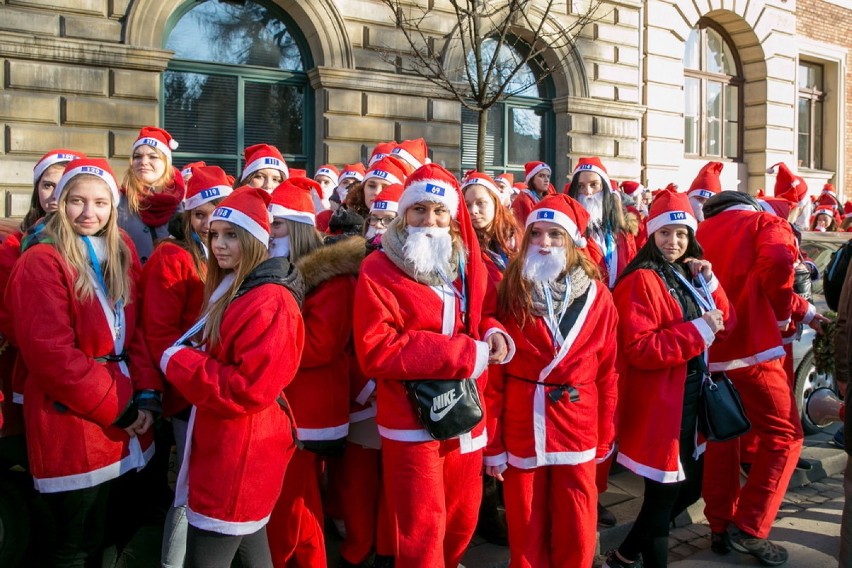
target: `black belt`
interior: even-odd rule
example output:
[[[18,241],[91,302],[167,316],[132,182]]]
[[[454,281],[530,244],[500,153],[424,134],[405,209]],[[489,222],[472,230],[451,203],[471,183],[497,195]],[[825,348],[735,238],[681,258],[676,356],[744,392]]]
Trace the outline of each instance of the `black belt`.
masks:
[[[95,361],[101,363],[106,363],[111,362],[115,363],[120,362],[129,362],[129,356],[125,349],[121,354],[117,355],[111,355],[113,354],[97,357],[95,357]]]
[[[554,403],[558,402],[567,391],[568,393],[570,402],[575,403],[580,400],[580,394],[576,387],[568,383],[562,384],[553,384],[527,379],[513,375],[509,375],[511,378],[532,384],[544,386],[546,388],[552,389],[547,393],[550,400]]]

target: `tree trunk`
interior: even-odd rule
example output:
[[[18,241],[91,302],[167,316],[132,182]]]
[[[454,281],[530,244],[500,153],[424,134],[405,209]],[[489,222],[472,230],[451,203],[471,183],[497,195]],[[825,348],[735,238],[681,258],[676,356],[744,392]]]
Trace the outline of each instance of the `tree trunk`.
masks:
[[[488,117],[488,111],[485,109],[480,109],[478,113],[477,150],[476,155],[476,169],[481,172],[485,172],[486,148],[486,136]]]

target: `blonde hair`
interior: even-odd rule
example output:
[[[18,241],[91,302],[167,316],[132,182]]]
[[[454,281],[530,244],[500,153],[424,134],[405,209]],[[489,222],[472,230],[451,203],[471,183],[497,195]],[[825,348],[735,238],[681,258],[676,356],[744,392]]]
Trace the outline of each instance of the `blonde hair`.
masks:
[[[211,296],[228,273],[235,273],[235,279],[226,292],[209,306],[208,310],[209,316],[204,328],[204,338],[208,345],[212,346],[219,342],[220,334],[220,327],[224,312],[236,295],[246,276],[260,264],[269,258],[267,246],[262,243],[239,225],[229,224],[237,236],[241,252],[241,260],[236,269],[221,269],[214,255],[210,255],[207,261],[207,276],[205,284],[205,305],[209,303]],[[208,248],[212,251],[212,237],[208,237]]]
[[[129,211],[134,214],[138,214],[142,200],[150,193],[156,193],[157,191],[170,186],[174,181],[174,169],[169,158],[161,150],[151,147],[160,157],[166,165],[163,175],[150,186],[146,186],[135,174],[132,167],[134,149],[130,158],[130,164],[123,178],[122,187],[124,188],[127,199]]]
[[[94,286],[97,285],[89,275],[90,262],[88,252],[85,248],[67,215],[66,208],[68,197],[73,189],[82,181],[98,181],[112,195],[108,186],[100,177],[88,174],[81,174],[74,177],[68,182],[59,199],[57,212],[50,216],[45,227],[46,235],[53,240],[53,245],[70,266],[77,272],[74,284],[74,296],[81,301],[91,300],[96,294]],[[106,257],[103,270],[103,275],[107,290],[107,298],[113,305],[121,301],[126,305],[132,303],[130,270],[131,258],[130,249],[122,238],[117,222],[115,203],[104,228],[101,232],[106,244]]]
[[[523,277],[523,270],[526,257],[531,242],[531,232],[528,227],[524,234],[523,241],[516,257],[510,263],[498,288],[498,317],[514,317],[523,327],[527,320],[533,317],[533,309],[532,294],[533,284]],[[573,241],[566,231],[560,228],[566,242],[565,250],[566,258],[566,273],[578,266],[592,279],[600,279],[600,273],[596,265],[574,245]]]
[[[290,238],[290,262],[295,263],[303,256],[324,245],[322,236],[313,225],[298,222],[288,219],[284,219],[288,229]]]

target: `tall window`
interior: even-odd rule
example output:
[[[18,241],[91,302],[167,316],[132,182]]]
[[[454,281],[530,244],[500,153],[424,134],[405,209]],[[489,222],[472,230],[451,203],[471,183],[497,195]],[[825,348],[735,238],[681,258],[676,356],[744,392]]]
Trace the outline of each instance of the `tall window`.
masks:
[[[311,64],[302,39],[285,14],[273,5],[250,0],[234,3],[217,0],[208,0],[193,4],[174,24],[164,47],[176,53],[163,78],[163,126],[181,143],[174,157],[177,164],[200,160],[223,167],[227,172],[239,175],[243,167],[242,154],[244,148],[257,143],[269,143],[279,148],[288,162],[297,167],[306,168],[310,143],[311,92],[305,71]]]
[[[526,65],[512,79],[506,91],[514,94],[489,109],[486,131],[486,170],[493,173],[510,172],[521,173],[527,161],[542,160],[552,164],[554,150],[552,146],[554,123],[551,99],[553,89],[549,79],[538,80],[537,74],[531,65]],[[478,116],[476,112],[462,108],[462,168],[466,170],[476,167]],[[512,47],[505,44],[497,57],[506,60],[506,68],[521,55]],[[488,39],[483,42],[482,51],[485,57],[495,57],[496,41]]]
[[[813,169],[823,169],[823,110],[825,97],[824,86],[824,69],[822,65],[800,61],[799,66],[798,89],[798,158],[800,166]]]
[[[703,22],[692,30],[686,44],[684,59],[685,89],[685,110],[684,114],[685,130],[685,155],[739,160],[741,152],[741,105],[743,80],[735,53],[726,37],[718,30]]]

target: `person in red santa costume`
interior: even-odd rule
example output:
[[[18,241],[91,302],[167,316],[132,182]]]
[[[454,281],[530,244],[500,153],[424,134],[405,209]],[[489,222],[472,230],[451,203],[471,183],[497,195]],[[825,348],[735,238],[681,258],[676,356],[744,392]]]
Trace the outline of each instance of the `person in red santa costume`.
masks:
[[[642,507],[628,535],[618,549],[608,553],[605,568],[632,567],[641,553],[645,567],[656,568],[667,566],[669,532],[672,520],[701,497],[704,443],[699,443],[697,424],[700,385],[707,369],[705,361],[706,349],[735,325],[734,314],[709,262],[702,259],[702,249],[694,236],[698,223],[686,194],[664,189],[653,202],[648,221],[649,240],[622,274],[614,290],[615,303],[623,317],[619,319],[618,336],[621,379],[619,395],[620,433],[618,462],[644,478],[644,498]]]
[[[324,524],[318,474],[326,457],[341,455],[349,429],[349,387],[350,347],[352,328],[351,318],[356,275],[365,253],[364,240],[352,237],[325,247],[316,227],[312,196],[321,189],[316,181],[305,178],[291,178],[274,190],[269,210],[273,217],[271,256],[286,257],[297,266],[304,279],[305,293],[302,311],[307,339],[296,376],[284,392],[292,407],[302,448],[296,450],[285,474],[282,492],[270,519],[268,535],[274,565],[324,568],[327,564],[323,530]]]
[[[152,365],[139,328],[135,283],[140,267],[131,243],[117,226],[116,206],[121,196],[107,161],[100,159],[79,159],[68,162],[52,196],[58,206],[40,234],[39,243],[31,245],[14,266],[4,298],[15,314],[14,332],[27,372],[24,388],[24,414],[31,473],[54,518],[56,542],[51,565],[77,566],[100,561],[99,549],[106,532],[107,495],[114,480],[125,473],[145,467],[155,450],[149,429],[160,409],[161,380]]]
[[[620,190],[624,196],[622,200],[625,210],[625,223],[628,229],[634,236],[636,244],[637,250],[643,246],[647,241],[648,237],[645,225],[648,214],[648,208],[644,203],[642,199],[642,194],[646,190],[645,186],[636,181],[626,180],[619,185]]]
[[[780,565],[787,561],[788,554],[782,547],[768,540],[771,527],[798,459],[803,439],[799,414],[782,362],[785,353],[782,343],[782,332],[790,326],[794,302],[793,279],[797,248],[788,222],[763,210],[753,198],[741,192],[724,191],[706,201],[703,208],[705,219],[699,226],[697,238],[734,307],[738,323],[728,337],[713,344],[709,352],[710,371],[726,372],[739,392],[757,440],[756,452],[746,484],[740,488],[740,440],[707,443],[703,494],[706,504],[705,513],[712,532],[713,551],[724,553],[731,547],[740,552],[755,555],[764,565]]]
[[[152,254],[156,240],[168,236],[168,222],[178,210],[184,197],[185,189],[183,178],[180,171],[173,166],[172,153],[179,145],[165,129],[147,126],[141,129],[137,138],[133,145],[130,165],[123,179],[121,189],[121,199],[118,205],[118,224],[132,239],[143,265]]]
[[[256,144],[245,148],[243,153],[245,165],[240,178],[240,184],[263,189],[269,194],[285,180],[294,176],[296,172],[291,172],[286,163],[280,151],[274,146],[267,144]]]
[[[304,342],[304,326],[299,307],[303,293],[301,276],[285,258],[268,258],[269,222],[267,207],[271,197],[264,189],[243,187],[226,197],[212,213],[207,245],[210,252],[205,287],[205,310],[201,319],[163,353],[159,366],[168,380],[192,406],[187,435],[188,442],[176,486],[175,506],[185,505],[188,524],[186,566],[229,566],[237,553],[245,566],[272,566],[265,528],[281,490],[286,467],[295,447],[294,425],[283,390],[296,374]]]
[[[614,440],[613,421],[617,402],[616,339],[617,316],[609,289],[599,281],[599,271],[584,251],[587,241],[582,234],[589,217],[578,202],[564,195],[545,197],[529,214],[518,256],[508,267],[498,295],[498,314],[515,343],[518,353],[506,366],[495,370],[486,392],[489,438],[485,459],[486,473],[503,480],[512,567],[564,566],[581,567],[592,565],[596,540],[596,461],[609,456]]]
[[[466,433],[441,441],[433,439],[420,421],[403,382],[424,379],[474,379],[478,393],[483,391],[487,365],[511,360],[513,345],[494,317],[494,295],[487,295],[487,275],[457,180],[446,169],[430,163],[416,170],[407,180],[399,204],[399,214],[382,237],[382,252],[369,255],[363,263],[356,290],[354,329],[356,351],[363,373],[376,380],[378,424],[382,440],[383,478],[393,482],[385,485],[389,511],[397,531],[396,560],[397,566],[438,568],[458,565],[474,531],[481,494],[481,450],[486,440],[484,419]],[[439,406],[432,421],[440,421],[456,404]]]
[[[556,193],[555,189],[551,183],[552,169],[548,164],[540,161],[532,161],[525,164],[525,176],[524,181],[525,185],[516,198],[512,201],[511,208],[519,224],[524,223],[533,207],[545,197]]]
[[[852,231],[852,200],[848,200],[844,203],[843,210],[843,219],[839,230],[843,231],[848,232]]]
[[[156,248],[143,269],[140,284],[142,304],[142,320],[147,345],[153,362],[157,365],[164,352],[195,322],[202,310],[203,305],[208,253],[207,242],[210,215],[221,200],[232,192],[232,179],[218,166],[194,166],[188,178],[187,192],[179,225],[172,228],[174,238],[162,241]],[[186,507],[173,506],[167,512],[162,546],[161,563],[166,568],[183,566],[186,543]],[[166,381],[163,397],[164,416],[170,419],[177,451],[177,465],[180,470],[186,444],[186,436],[191,405]]]
[[[704,220],[703,206],[708,199],[721,192],[721,181],[720,177],[724,164],[720,162],[711,161],[706,163],[700,170],[696,176],[687,192],[688,199],[694,216],[698,223]]]

